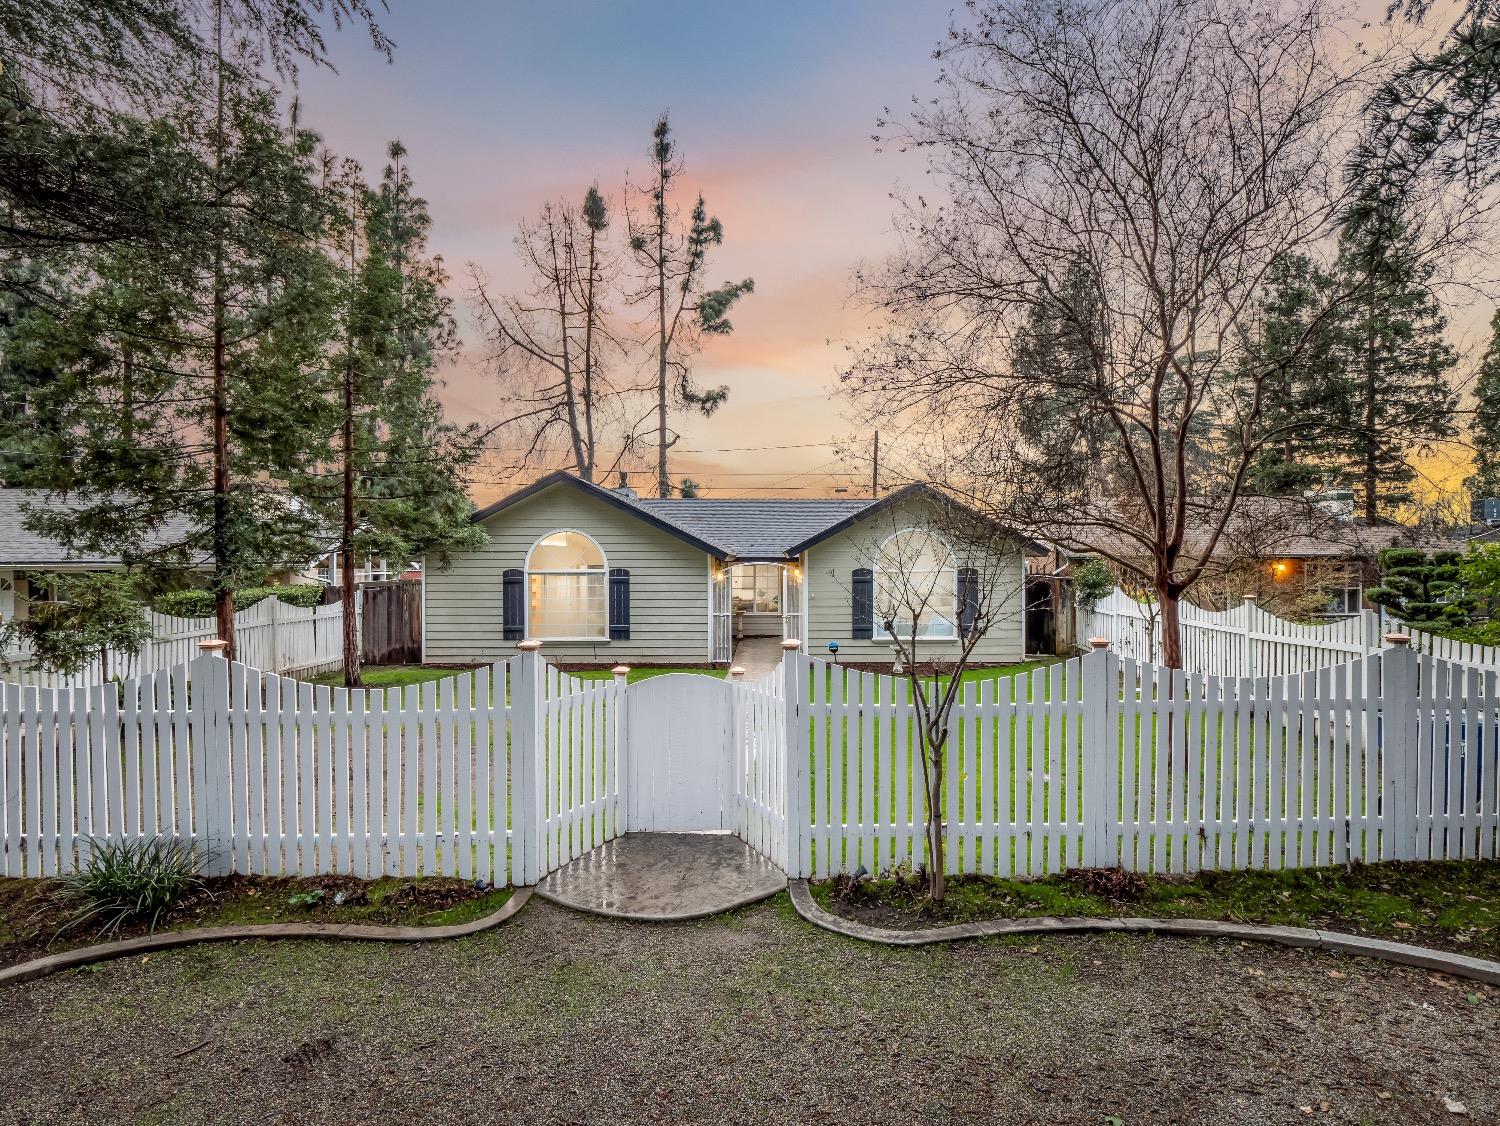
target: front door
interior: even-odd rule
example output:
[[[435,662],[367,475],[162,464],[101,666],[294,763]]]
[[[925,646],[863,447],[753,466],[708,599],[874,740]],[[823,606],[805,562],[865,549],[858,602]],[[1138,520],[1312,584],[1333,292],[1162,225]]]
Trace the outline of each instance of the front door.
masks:
[[[732,829],[734,822],[734,794],[731,687],[726,681],[702,674],[678,673],[650,677],[627,688],[626,712],[627,743],[626,792],[629,831],[685,832]]]

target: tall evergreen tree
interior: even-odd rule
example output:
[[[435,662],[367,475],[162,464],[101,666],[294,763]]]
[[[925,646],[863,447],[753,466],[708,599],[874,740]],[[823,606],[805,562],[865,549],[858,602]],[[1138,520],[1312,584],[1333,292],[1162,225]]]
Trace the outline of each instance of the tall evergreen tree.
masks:
[[[1347,486],[1356,491],[1363,520],[1376,524],[1413,499],[1414,457],[1428,445],[1455,433],[1456,394],[1447,378],[1457,359],[1445,339],[1446,319],[1430,284],[1431,268],[1414,266],[1400,246],[1387,244],[1363,227],[1346,231],[1336,263],[1326,270],[1303,255],[1277,264],[1263,307],[1253,362],[1275,368],[1279,356],[1295,357],[1280,367],[1262,390],[1266,438],[1253,466],[1258,489],[1264,493],[1299,495],[1322,483]]]
[[[1474,389],[1475,407],[1468,426],[1475,459],[1475,473],[1466,480],[1465,485],[1474,502],[1490,499],[1500,499],[1500,310],[1491,320],[1492,337],[1482,360]]]
[[[71,509],[32,514],[32,525],[68,544],[119,553],[127,561],[152,567],[209,566],[221,637],[233,648],[233,588],[272,569],[306,560],[316,540],[315,520],[291,501],[323,438],[326,410],[316,379],[333,326],[334,275],[317,242],[327,203],[316,178],[316,136],[282,127],[271,93],[221,84],[213,98],[218,111],[207,123],[186,111],[174,122],[174,145],[159,147],[154,158],[161,173],[192,179],[203,207],[171,244],[143,247],[121,244],[75,256],[65,303],[33,313],[11,334],[27,364],[51,370],[56,378],[32,400],[55,424],[42,435],[42,475],[49,488],[72,497]]]
[[[641,286],[632,299],[650,306],[656,365],[656,428],[658,496],[673,496],[667,453],[677,439],[667,424],[673,406],[710,415],[727,399],[728,387],[701,389],[693,383],[690,358],[704,335],[726,335],[733,330],[727,315],[734,303],[753,290],[753,279],[725,283],[716,289],[705,288],[708,249],[723,243],[723,229],[719,219],[708,216],[703,195],[697,197],[686,228],[679,228],[677,209],[671,198],[674,182],[684,169],[672,137],[667,114],[656,121],[650,153],[650,184],[640,189],[644,204],[626,211],[629,244],[641,271]]]
[[[475,428],[461,429],[447,422],[435,397],[437,368],[458,345],[442,261],[426,248],[430,221],[425,200],[415,193],[402,144],[393,141],[379,188],[371,193],[363,184],[357,166],[346,164],[341,183],[342,214],[331,230],[345,248],[340,343],[330,366],[329,397],[337,430],[330,445],[338,452],[305,495],[338,531],[339,580],[344,602],[344,659],[346,683],[360,684],[360,656],[353,605],[356,596],[355,567],[357,558],[374,555],[400,560],[477,545],[484,537],[468,520],[471,508],[462,485],[480,450]]]

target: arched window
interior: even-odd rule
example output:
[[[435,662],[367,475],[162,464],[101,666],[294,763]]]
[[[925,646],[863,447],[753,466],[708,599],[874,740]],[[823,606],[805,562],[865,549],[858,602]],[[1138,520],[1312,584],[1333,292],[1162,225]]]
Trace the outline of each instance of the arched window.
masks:
[[[885,623],[891,620],[895,635],[903,638],[934,639],[953,639],[958,637],[958,572],[955,556],[946,542],[932,533],[918,529],[906,529],[889,536],[881,546],[874,570],[874,637],[889,639],[892,635]]]
[[[595,541],[582,533],[574,531],[557,531],[544,536],[533,545],[527,557],[528,619],[527,636],[542,640],[608,640],[607,569],[604,554]]]

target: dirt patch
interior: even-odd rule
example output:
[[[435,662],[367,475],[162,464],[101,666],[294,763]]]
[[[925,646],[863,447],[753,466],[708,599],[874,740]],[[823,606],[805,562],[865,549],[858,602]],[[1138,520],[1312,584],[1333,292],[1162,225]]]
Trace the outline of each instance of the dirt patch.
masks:
[[[510,890],[453,878],[361,880],[351,876],[329,875],[314,877],[251,877],[238,875],[206,880],[204,889],[183,899],[158,930],[174,930],[208,926],[295,922],[330,924],[355,923],[382,925],[441,925],[466,921],[497,910],[510,895]],[[68,928],[71,908],[56,901],[54,881],[0,879],[0,967],[108,939],[137,937],[151,932],[144,924],[129,925],[101,938],[96,929],[84,926]]]
[[[696,924],[642,924],[587,916],[536,900],[506,926],[453,942],[410,945],[283,943],[200,946],[121,961],[0,991],[0,1123],[160,1122],[263,1126],[267,1123],[626,1122],[862,1124],[903,1121],[1073,1126],[1290,1126],[1397,1126],[1500,1121],[1500,991],[1370,960],[1247,944],[1122,935],[1068,935],[899,950],[845,939],[801,922],[784,897]],[[1444,1099],[1463,1104],[1467,1117],[1448,1112]]]
[[[949,877],[944,903],[931,903],[921,875],[898,871],[879,879],[838,879],[813,885],[814,895],[826,910],[866,925],[909,930],[963,922],[1047,916],[1197,918],[1327,929],[1411,943],[1486,958],[1500,958],[1500,861],[1361,864],[1344,868],[1241,872],[1204,872],[1192,877],[1149,876],[1120,869],[1079,869],[1040,879],[1024,880],[971,875]]]

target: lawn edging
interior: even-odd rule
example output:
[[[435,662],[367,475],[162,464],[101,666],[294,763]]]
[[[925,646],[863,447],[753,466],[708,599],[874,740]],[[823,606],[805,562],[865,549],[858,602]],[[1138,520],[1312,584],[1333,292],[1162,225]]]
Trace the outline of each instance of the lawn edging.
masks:
[[[1045,917],[1000,919],[911,930],[899,930],[870,926],[829,913],[816,902],[806,878],[788,881],[792,902],[799,915],[811,924],[851,938],[888,945],[917,946],[1004,935],[1093,932],[1154,933],[1189,937],[1235,939],[1370,957],[1500,986],[1500,963],[1419,946],[1339,932],[1300,927],[1190,919],[1115,917]]]
[[[0,987],[36,980],[72,968],[130,956],[198,944],[224,941],[304,939],[412,943],[460,938],[495,927],[516,915],[531,897],[532,887],[521,887],[494,913],[469,922],[429,927],[347,923],[341,924],[279,923],[208,927],[164,932],[72,949],[25,962],[0,970]]]

